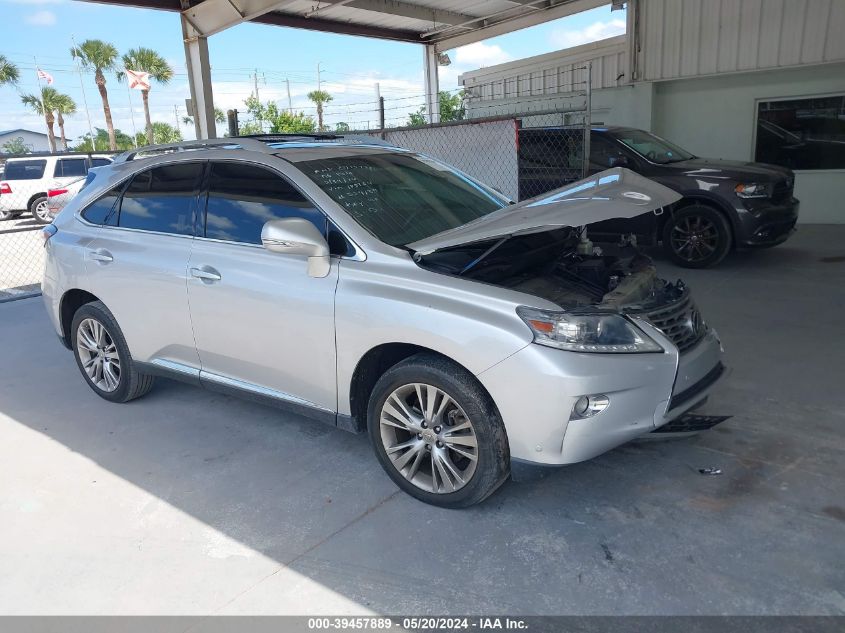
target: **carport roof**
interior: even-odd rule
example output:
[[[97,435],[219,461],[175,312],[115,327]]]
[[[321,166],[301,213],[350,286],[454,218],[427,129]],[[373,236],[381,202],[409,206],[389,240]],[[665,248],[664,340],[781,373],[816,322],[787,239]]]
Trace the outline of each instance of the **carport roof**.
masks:
[[[182,12],[199,34],[208,36],[245,21],[281,26],[425,44],[436,44],[438,50],[445,50],[548,21],[610,3],[610,0],[468,0],[463,3],[444,0],[158,0],[87,0],[106,4],[138,7]]]

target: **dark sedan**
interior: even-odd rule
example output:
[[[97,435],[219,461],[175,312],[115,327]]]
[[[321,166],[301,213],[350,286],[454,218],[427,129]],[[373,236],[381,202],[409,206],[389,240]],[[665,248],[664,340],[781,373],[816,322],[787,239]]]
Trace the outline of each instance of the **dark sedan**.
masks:
[[[640,246],[662,244],[669,256],[680,265],[692,268],[703,268],[716,265],[734,248],[774,246],[785,241],[794,230],[798,215],[799,201],[793,197],[794,175],[790,169],[768,164],[700,158],[655,135],[639,129],[619,127],[593,127],[590,141],[590,169],[593,173],[615,166],[625,166],[676,191],[684,197],[670,208],[630,219],[604,221],[591,225],[591,235],[599,239],[616,239],[623,235],[635,235]],[[583,133],[579,130],[560,128],[527,128],[519,130],[519,176],[520,198],[524,199],[558,187],[581,175],[563,163],[570,159],[555,148],[572,146],[572,140]]]

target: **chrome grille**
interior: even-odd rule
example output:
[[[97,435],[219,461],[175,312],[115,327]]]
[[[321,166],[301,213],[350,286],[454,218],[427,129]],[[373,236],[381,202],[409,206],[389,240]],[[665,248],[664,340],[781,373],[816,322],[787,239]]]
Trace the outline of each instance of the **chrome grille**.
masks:
[[[691,348],[702,339],[706,331],[706,327],[697,308],[688,293],[681,299],[671,304],[643,314],[646,319],[676,345],[681,353]]]

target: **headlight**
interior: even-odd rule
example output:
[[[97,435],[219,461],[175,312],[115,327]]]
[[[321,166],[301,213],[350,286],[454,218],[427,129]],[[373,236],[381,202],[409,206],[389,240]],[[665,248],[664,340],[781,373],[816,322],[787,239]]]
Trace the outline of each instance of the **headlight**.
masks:
[[[516,311],[533,332],[535,343],[571,351],[605,353],[627,353],[662,352],[663,348],[632,323],[618,314],[579,314],[551,311],[521,306]]]
[[[742,198],[768,198],[771,194],[771,185],[767,183],[738,183],[735,188],[736,195]]]

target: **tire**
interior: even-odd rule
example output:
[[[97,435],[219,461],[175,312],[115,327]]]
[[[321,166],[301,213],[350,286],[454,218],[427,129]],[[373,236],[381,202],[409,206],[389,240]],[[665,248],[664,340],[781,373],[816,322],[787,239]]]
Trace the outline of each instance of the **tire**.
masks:
[[[4,210],[0,210],[0,221],[11,220],[15,219],[20,216],[22,212],[18,211]]]
[[[434,354],[420,353],[402,361],[385,372],[377,382],[370,396],[368,410],[368,432],[378,460],[390,478],[404,491],[419,500],[432,505],[448,508],[463,508],[479,503],[499,488],[508,477],[510,460],[506,433],[499,414],[491,398],[474,377],[456,363]],[[425,416],[421,413],[420,400],[430,403],[434,415]],[[405,411],[400,410],[400,402],[406,406]]]
[[[75,313],[72,322],[70,333],[72,347],[77,364],[85,380],[95,393],[104,399],[113,402],[124,403],[145,395],[153,386],[154,376],[139,372],[130,354],[124,337],[114,317],[102,302],[97,301],[82,305]],[[86,367],[94,359],[93,374]],[[97,325],[102,329],[102,336],[98,335]]]
[[[683,267],[700,269],[714,266],[721,262],[732,248],[732,232],[728,221],[722,213],[707,205],[697,203],[675,210],[664,226],[662,236],[663,248],[672,261]]]
[[[41,224],[48,224],[52,222],[52,217],[49,212],[48,200],[47,196],[40,196],[32,202],[29,208],[31,214],[36,221]]]

